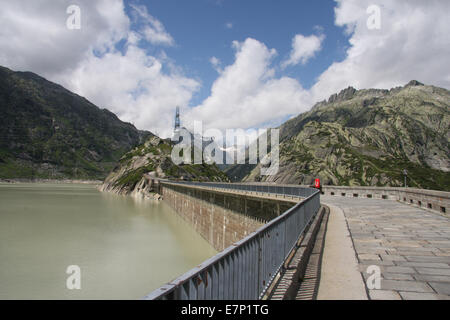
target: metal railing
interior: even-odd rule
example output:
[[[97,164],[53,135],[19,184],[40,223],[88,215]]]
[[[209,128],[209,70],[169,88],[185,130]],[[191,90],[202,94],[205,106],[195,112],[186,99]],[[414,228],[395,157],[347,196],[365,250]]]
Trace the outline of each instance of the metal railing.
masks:
[[[159,180],[162,184],[166,183],[204,187],[215,189],[246,191],[247,192],[268,193],[278,195],[283,195],[299,197],[306,198],[313,194],[318,190],[310,188],[298,186],[288,185],[281,185],[259,184],[220,183],[210,182],[197,182],[179,181]]]
[[[205,299],[252,300],[261,299],[264,295],[306,228],[320,208],[320,190],[294,186],[261,185],[216,183],[172,182],[176,184],[206,187],[217,189],[223,189],[282,194],[304,197],[301,201],[278,217],[270,221],[259,229],[176,279],[147,295],[144,299],[181,300],[200,300]]]

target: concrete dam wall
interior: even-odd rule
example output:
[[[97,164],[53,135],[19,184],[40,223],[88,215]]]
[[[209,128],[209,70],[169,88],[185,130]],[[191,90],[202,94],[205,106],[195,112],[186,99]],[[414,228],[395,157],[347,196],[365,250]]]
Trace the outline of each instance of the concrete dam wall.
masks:
[[[196,231],[210,243],[216,250],[221,251],[255,231],[265,223],[270,220],[278,216],[294,205],[299,200],[289,199],[276,199],[260,195],[254,195],[236,192],[231,192],[215,190],[202,187],[172,184],[168,182],[160,182],[159,191],[163,197],[163,201],[169,204],[174,210],[194,227]]]

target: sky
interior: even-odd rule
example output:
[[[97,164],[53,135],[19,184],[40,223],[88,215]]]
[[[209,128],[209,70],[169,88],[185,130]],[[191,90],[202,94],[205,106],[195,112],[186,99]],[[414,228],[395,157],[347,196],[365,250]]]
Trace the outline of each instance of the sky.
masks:
[[[450,25],[447,21],[450,4],[448,0],[322,0],[318,1],[284,0],[129,0],[0,0],[0,64],[16,71],[32,71],[86,98],[101,108],[106,108],[142,130],[148,130],[168,138],[172,131],[176,106],[180,106],[182,124],[190,128],[194,121],[202,121],[204,128],[241,129],[275,127],[290,118],[308,110],[316,103],[349,86],[357,88],[390,88],[404,85],[412,79],[450,89]]]

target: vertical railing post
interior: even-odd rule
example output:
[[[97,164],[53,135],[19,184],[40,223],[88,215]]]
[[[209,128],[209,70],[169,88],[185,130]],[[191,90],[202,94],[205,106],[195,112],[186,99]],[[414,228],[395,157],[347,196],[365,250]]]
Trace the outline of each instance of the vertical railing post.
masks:
[[[258,276],[257,277],[258,281],[257,286],[257,290],[258,298],[260,298],[259,295],[262,291],[261,285],[262,283],[262,259],[262,246],[261,241],[262,243],[261,237],[261,233],[259,233],[258,236],[257,246],[258,250],[258,255],[257,272]]]
[[[283,256],[286,257],[287,255],[286,243],[287,241],[287,218],[285,218],[283,222],[284,224],[284,234],[283,245],[284,243]],[[282,268],[284,268],[284,262],[282,265]]]

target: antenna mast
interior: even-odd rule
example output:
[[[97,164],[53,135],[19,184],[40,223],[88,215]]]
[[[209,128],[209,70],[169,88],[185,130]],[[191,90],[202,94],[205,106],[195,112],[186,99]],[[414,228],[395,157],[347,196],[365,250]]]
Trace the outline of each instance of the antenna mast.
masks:
[[[180,127],[180,111],[178,105],[176,108],[175,123],[174,130],[178,130]]]

